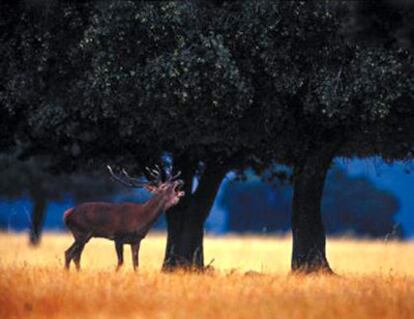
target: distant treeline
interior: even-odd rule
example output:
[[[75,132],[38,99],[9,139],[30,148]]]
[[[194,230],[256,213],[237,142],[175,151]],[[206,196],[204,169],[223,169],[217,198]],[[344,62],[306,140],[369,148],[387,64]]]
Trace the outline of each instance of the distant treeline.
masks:
[[[395,195],[379,188],[366,177],[350,177],[344,169],[335,166],[328,175],[324,198],[322,202],[322,212],[327,233],[331,235],[343,235],[379,238],[404,238],[402,229],[395,219],[399,209],[399,204]],[[218,203],[225,213],[226,221],[223,232],[254,233],[288,232],[291,227],[291,212],[292,186],[288,183],[275,182],[271,184],[265,182],[256,176],[249,176],[247,180],[242,182],[235,178],[222,184],[223,189]],[[30,225],[30,215],[25,209],[30,201],[20,199],[5,205],[0,205],[0,228],[4,229],[19,230],[26,228]],[[62,212],[74,203],[66,198],[57,203],[50,199],[48,223],[44,227],[51,229],[63,229]],[[143,201],[148,195],[141,192],[138,194],[122,195],[116,200],[127,201]],[[165,222],[162,217],[157,223],[156,228],[165,229]],[[213,227],[209,227],[207,222],[207,230],[218,231]],[[213,213],[210,218],[215,218]]]
[[[395,195],[387,191],[380,189],[366,177],[350,177],[344,169],[335,166],[328,174],[322,204],[322,213],[327,233],[333,235],[344,235],[370,237],[388,237],[399,238],[404,237],[402,229],[395,219],[397,213],[399,209],[399,202]],[[292,186],[288,183],[276,182],[272,185],[265,183],[260,179],[255,178],[248,182],[230,181],[225,187],[220,203],[228,213],[227,229],[232,232],[288,232],[291,227],[291,202],[293,193]]]

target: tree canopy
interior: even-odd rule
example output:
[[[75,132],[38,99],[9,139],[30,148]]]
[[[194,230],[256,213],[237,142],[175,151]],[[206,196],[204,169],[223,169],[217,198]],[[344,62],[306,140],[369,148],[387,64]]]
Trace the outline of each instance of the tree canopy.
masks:
[[[24,131],[20,140],[36,144],[36,151],[49,150],[55,145],[60,148],[56,155],[79,162],[120,154],[120,158],[158,159],[163,151],[183,153],[189,150],[197,160],[212,158],[233,159],[234,165],[241,156],[254,154],[267,160],[269,155],[279,162],[292,164],[310,148],[320,145],[341,144],[336,153],[347,156],[379,154],[402,158],[411,156],[413,134],[409,125],[412,116],[409,104],[413,97],[412,56],[404,49],[363,46],[346,38],[342,32],[350,10],[344,1],[321,2],[263,1],[245,3],[238,1],[212,6],[182,2],[109,2],[79,6],[64,3],[64,11],[56,4],[41,8],[24,7],[17,21],[10,21],[10,35],[4,38],[3,50],[8,52],[2,66],[5,71],[2,105],[12,114],[21,112],[29,129]],[[103,130],[112,134],[108,139],[101,138]],[[402,143],[388,143],[397,135]],[[263,148],[253,150],[255,145]]]

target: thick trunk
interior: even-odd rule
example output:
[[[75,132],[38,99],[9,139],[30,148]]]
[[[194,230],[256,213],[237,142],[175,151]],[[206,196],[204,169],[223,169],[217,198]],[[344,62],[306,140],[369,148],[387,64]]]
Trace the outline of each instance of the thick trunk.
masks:
[[[200,210],[197,204],[192,204],[185,213],[184,217],[181,221],[182,226],[181,231],[177,245],[177,249],[175,255],[175,263],[177,268],[191,268],[202,269],[204,266],[203,242],[204,230],[204,221],[196,216],[191,216],[191,214],[199,214]]]
[[[202,269],[204,265],[203,245],[204,223],[210,211],[221,183],[226,173],[225,169],[213,167],[207,167],[199,182],[197,189],[193,194],[187,194],[181,204],[171,210],[167,214],[168,235],[166,252],[163,266],[164,270],[171,270],[177,268],[191,268]]]
[[[184,182],[184,190],[186,195],[182,198],[180,200],[179,204],[173,207],[168,211],[166,212],[167,230],[167,241],[165,255],[163,265],[163,269],[173,268],[177,267],[177,262],[175,257],[177,253],[184,216],[186,211],[188,211],[192,200],[193,179],[196,169],[196,163],[184,162],[184,159],[179,159],[177,163],[183,163],[184,165],[178,168],[182,173],[181,177]]]
[[[325,231],[322,220],[321,213],[321,202],[326,174],[333,157],[333,152],[326,153],[322,153],[308,155],[304,161],[295,167],[294,185],[294,189],[292,211],[292,224],[293,248],[291,265],[292,271],[308,273],[320,271],[332,273],[326,257],[325,246]]]
[[[47,202],[45,197],[40,196],[38,197],[33,197],[33,206],[31,222],[30,235],[29,240],[30,238],[30,244],[34,245],[38,245],[40,243],[40,239],[44,221],[46,212],[46,208]]]

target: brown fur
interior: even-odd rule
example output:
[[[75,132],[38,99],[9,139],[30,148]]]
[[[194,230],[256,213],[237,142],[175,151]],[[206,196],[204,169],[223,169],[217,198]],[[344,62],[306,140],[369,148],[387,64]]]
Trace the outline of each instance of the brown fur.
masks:
[[[132,203],[111,203],[97,202],[83,203],[64,212],[64,221],[68,228],[74,236],[75,242],[65,251],[65,267],[69,269],[71,260],[73,260],[78,270],[80,269],[80,258],[85,244],[93,237],[102,237],[115,241],[115,246],[118,258],[118,269],[123,265],[123,244],[131,244],[134,270],[138,267],[138,258],[140,242],[146,235],[153,224],[161,214],[172,206],[178,203],[179,198],[185,194],[177,189],[183,182],[177,181],[168,185],[164,185],[155,191],[156,195],[146,202],[142,204]]]

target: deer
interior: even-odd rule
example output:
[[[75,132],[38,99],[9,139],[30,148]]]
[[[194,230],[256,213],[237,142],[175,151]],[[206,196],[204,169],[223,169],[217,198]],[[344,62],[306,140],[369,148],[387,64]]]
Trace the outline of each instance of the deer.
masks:
[[[181,172],[173,176],[172,169],[162,171],[157,164],[155,169],[145,168],[149,177],[137,178],[130,176],[125,169],[121,169],[121,174],[115,174],[111,166],[107,165],[111,178],[115,181],[127,187],[134,188],[143,188],[154,195],[144,203],[120,203],[90,202],[81,204],[65,211],[63,219],[65,224],[74,237],[74,242],[65,252],[65,269],[69,270],[72,259],[79,272],[82,251],[91,238],[106,238],[115,242],[115,248],[118,260],[116,272],[122,267],[124,261],[123,256],[123,244],[129,244],[131,248],[133,267],[135,272],[139,265],[139,252],[141,240],[145,238],[152,226],[160,215],[178,203],[185,194],[181,189],[184,183],[179,177]]]

